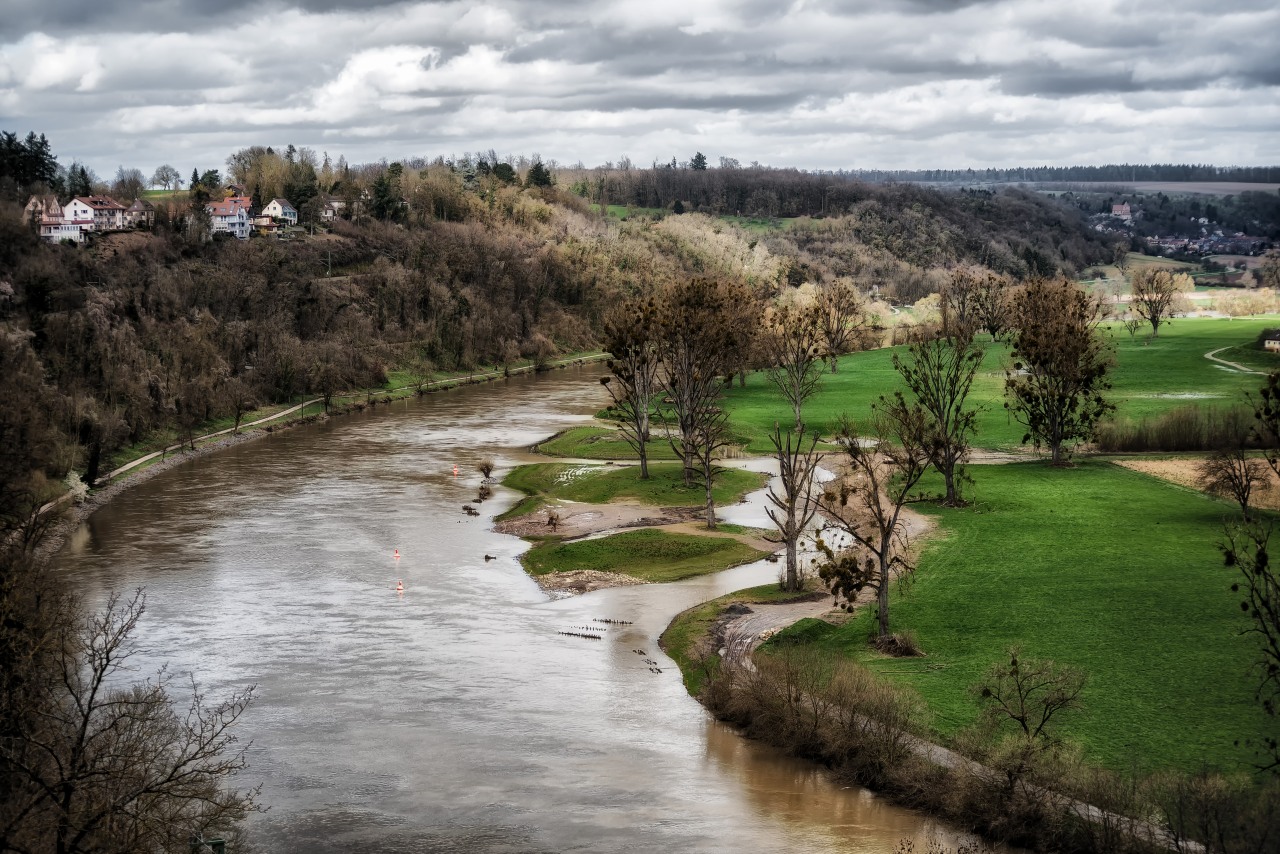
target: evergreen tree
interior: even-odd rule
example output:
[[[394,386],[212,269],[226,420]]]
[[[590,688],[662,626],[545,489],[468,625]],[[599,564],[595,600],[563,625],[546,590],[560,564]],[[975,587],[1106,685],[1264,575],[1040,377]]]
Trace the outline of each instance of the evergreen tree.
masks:
[[[526,178],[526,187],[540,187],[551,186],[553,183],[553,179],[549,170],[538,160],[532,164]]]
[[[706,156],[701,151],[695,153],[690,162],[690,169],[697,171],[704,171],[708,168]]]

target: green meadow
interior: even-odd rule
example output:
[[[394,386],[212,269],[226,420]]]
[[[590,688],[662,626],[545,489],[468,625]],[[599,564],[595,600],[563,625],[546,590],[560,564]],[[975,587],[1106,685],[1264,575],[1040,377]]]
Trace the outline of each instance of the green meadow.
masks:
[[[1253,755],[1234,741],[1261,736],[1273,724],[1253,699],[1252,640],[1240,633],[1247,625],[1231,587],[1236,573],[1224,567],[1216,546],[1229,505],[1194,492],[1099,460],[1057,471],[1039,462],[970,467],[976,504],[960,509],[915,505],[937,520],[938,532],[923,550],[913,582],[892,592],[891,630],[913,632],[926,655],[918,658],[886,658],[868,647],[872,613],[866,610],[841,627],[805,620],[784,634],[860,659],[879,672],[916,688],[932,707],[939,735],[950,736],[976,719],[978,707],[968,688],[1015,643],[1029,656],[1075,665],[1088,675],[1082,710],[1064,718],[1064,733],[1081,743],[1090,759],[1119,771],[1173,767],[1192,772],[1206,766],[1238,771],[1249,767]]]

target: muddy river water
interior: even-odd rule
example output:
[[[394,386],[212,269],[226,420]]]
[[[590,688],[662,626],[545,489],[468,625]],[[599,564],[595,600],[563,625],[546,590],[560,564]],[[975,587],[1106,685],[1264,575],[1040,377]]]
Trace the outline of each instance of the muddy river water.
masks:
[[[491,531],[491,517],[515,500],[504,489],[473,518],[460,510],[477,493],[479,459],[493,457],[501,472],[532,457],[520,448],[589,418],[602,402],[598,368],[584,367],[443,393],[282,433],[198,459],[137,485],[91,517],[57,558],[92,603],[113,590],[147,589],[147,612],[139,633],[141,675],[166,662],[173,673],[192,673],[210,697],[253,682],[260,694],[239,728],[252,764],[240,783],[261,786],[269,811],[253,819],[254,836],[264,851],[346,852],[518,851],[891,852],[907,837],[920,843],[946,828],[858,789],[839,787],[811,765],[786,759],[714,722],[683,690],[677,670],[657,647],[657,637],[674,614],[704,599],[776,578],[776,565],[762,562],[684,583],[627,587],[552,602],[523,574],[516,560],[525,544]],[[599,618],[630,621],[591,641],[556,633]]]

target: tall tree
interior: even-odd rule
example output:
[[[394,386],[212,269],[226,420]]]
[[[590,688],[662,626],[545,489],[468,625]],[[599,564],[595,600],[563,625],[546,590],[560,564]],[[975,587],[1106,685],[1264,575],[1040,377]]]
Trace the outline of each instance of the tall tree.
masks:
[[[967,398],[985,353],[964,330],[964,325],[956,325],[957,334],[950,338],[942,337],[910,344],[907,360],[895,353],[891,360],[916,401],[928,416],[923,425],[926,432],[920,440],[928,452],[931,464],[943,475],[946,493],[943,502],[951,507],[963,504],[957,474],[970,452],[970,439],[976,427],[977,410],[966,407]],[[903,405],[901,392],[896,392],[897,405]]]
[[[848,280],[839,279],[824,285],[819,290],[817,303],[826,352],[831,373],[837,373],[838,356],[850,351],[860,329],[866,325],[866,315],[862,299]]]
[[[1131,308],[1152,326],[1152,338],[1158,337],[1159,327],[1171,318],[1179,290],[1174,271],[1162,268],[1144,267],[1135,270],[1132,276]]]
[[[168,164],[164,164],[156,168],[150,183],[154,186],[159,186],[166,190],[177,188],[180,176],[176,169],[172,166]]]
[[[824,373],[825,339],[822,328],[822,315],[817,307],[800,308],[783,306],[776,309],[767,317],[760,343],[766,375],[792,407],[796,431],[803,427],[802,407],[805,401],[815,393]]]
[[[140,169],[119,166],[112,187],[112,194],[117,200],[130,201],[140,198],[146,185],[145,179]]]
[[[707,526],[714,529],[713,465],[714,453],[728,443],[727,416],[720,404],[725,381],[736,365],[737,354],[743,347],[747,329],[736,321],[736,308],[748,300],[742,288],[699,276],[686,284],[668,288],[662,296],[658,318],[658,350],[661,366],[657,377],[665,399],[659,409],[671,445],[683,462],[685,486],[693,485],[696,465],[706,490]]]
[[[911,572],[909,531],[902,514],[911,494],[929,468],[929,455],[919,438],[925,434],[926,413],[920,408],[895,401],[876,406],[866,436],[860,435],[849,421],[842,424],[837,438],[851,473],[822,494],[822,509],[853,545],[847,549],[834,548],[821,537],[817,544],[825,559],[818,573],[837,600],[850,610],[862,589],[875,590],[877,603],[877,642],[882,645],[889,642],[889,582]]]
[[[660,366],[657,340],[658,308],[652,297],[630,299],[605,319],[604,349],[612,355],[607,364],[612,375],[601,379],[613,401],[613,408],[621,417],[619,432],[627,443],[637,453],[642,480],[649,478],[647,452],[650,435],[650,423]]]
[[[1091,439],[1098,421],[1115,407],[1104,396],[1110,385],[1107,373],[1113,361],[1111,349],[1095,328],[1102,315],[1102,302],[1066,279],[1034,279],[1012,301],[1012,319],[1016,330],[1012,353],[1013,363],[1006,373],[1006,408],[1027,430],[1022,442],[1033,441],[1037,447],[1048,445],[1055,467],[1066,464],[1065,445],[1070,441]]]
[[[766,512],[779,531],[779,540],[786,548],[783,590],[798,591],[802,584],[798,563],[798,542],[812,520],[819,506],[818,497],[814,494],[815,478],[823,454],[816,450],[817,434],[811,434],[806,447],[805,427],[798,425],[794,434],[789,430],[784,433],[776,423],[770,438],[779,470],[777,485],[771,485],[767,494]]]
[[[706,171],[708,167],[706,156],[701,151],[695,153],[690,162],[690,168],[695,171]]]

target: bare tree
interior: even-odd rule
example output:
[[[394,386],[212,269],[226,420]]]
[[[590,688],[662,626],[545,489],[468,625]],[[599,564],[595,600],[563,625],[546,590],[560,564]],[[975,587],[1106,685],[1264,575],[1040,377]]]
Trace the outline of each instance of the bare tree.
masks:
[[[705,443],[724,441],[724,418],[720,403],[725,380],[742,345],[746,329],[728,319],[733,316],[732,305],[744,299],[741,288],[701,277],[666,291],[658,308],[656,341],[660,366],[656,379],[665,397],[657,410],[663,421],[671,446],[683,462],[685,486],[692,485],[696,461],[704,457]]]
[[[824,454],[816,451],[817,434],[810,435],[806,449],[804,426],[798,426],[794,436],[789,431],[784,434],[776,423],[770,437],[779,466],[780,491],[771,485],[767,495],[770,506],[766,506],[766,512],[779,530],[779,539],[786,547],[786,572],[783,585],[783,590],[796,591],[802,586],[798,565],[798,542],[818,509],[819,503],[813,490],[815,475]]]
[[[619,433],[639,458],[641,480],[649,477],[647,453],[651,421],[660,363],[657,338],[658,309],[653,298],[629,300],[605,320],[605,348],[613,357],[606,363],[612,375],[601,380],[613,400],[613,407],[621,416]]]
[[[154,186],[160,186],[168,191],[171,187],[175,189],[181,184],[180,175],[176,169],[167,163],[157,168],[153,174],[150,183]]]
[[[966,408],[967,397],[985,354],[960,325],[952,338],[937,338],[912,344],[908,349],[909,361],[895,353],[891,360],[917,402],[927,414],[924,426],[927,433],[919,439],[928,452],[931,464],[944,476],[945,488],[944,503],[951,507],[963,504],[957,474],[970,453],[970,439],[976,428],[977,409]],[[896,392],[897,406],[904,406],[901,392]]]
[[[982,721],[992,735],[1007,723],[1016,726],[1014,742],[998,752],[996,766],[1006,775],[1006,795],[1012,794],[1019,781],[1034,767],[1037,756],[1057,745],[1051,725],[1063,712],[1080,707],[1079,698],[1086,681],[1084,674],[1073,668],[1045,660],[1022,658],[1020,650],[1016,646],[1009,651],[1009,663],[993,666],[973,689],[983,706]]]
[[[1152,325],[1152,338],[1157,338],[1160,325],[1168,321],[1172,315],[1176,297],[1179,293],[1175,280],[1174,271],[1162,268],[1146,267],[1135,270],[1132,276],[1132,288],[1131,305],[1133,310]]]
[[[962,268],[954,270],[949,281],[943,285],[939,295],[939,305],[941,325],[943,334],[948,337],[956,335],[967,339],[972,337],[973,331],[978,327],[978,307],[979,297],[985,278],[983,269],[978,268]]]
[[[815,393],[824,373],[825,341],[821,326],[821,312],[814,308],[796,308],[784,306],[775,310],[767,320],[761,340],[766,375],[792,407],[797,431],[803,428],[802,408],[805,401]]]
[[[1111,387],[1106,375],[1112,363],[1112,351],[1095,329],[1103,308],[1101,301],[1065,279],[1051,280],[1038,279],[1029,283],[1014,299],[1012,315],[1017,330],[1013,346],[1013,363],[1006,373],[1006,408],[1028,429],[1022,440],[1050,446],[1053,466],[1065,465],[1065,444],[1073,440],[1091,438],[1097,421],[1115,408],[1103,395]]]
[[[820,538],[817,545],[826,558],[818,573],[838,602],[843,599],[847,609],[865,587],[877,591],[877,641],[883,645],[889,641],[889,584],[892,578],[910,573],[913,569],[909,559],[909,536],[902,512],[914,489],[929,467],[928,450],[918,441],[925,431],[926,413],[918,406],[908,407],[897,402],[875,407],[868,437],[859,436],[847,420],[841,427],[837,439],[852,473],[822,494],[822,508],[854,545],[839,553]]]
[[[1256,635],[1259,643],[1258,669],[1260,676],[1256,696],[1269,717],[1280,717],[1280,573],[1269,559],[1269,541],[1273,528],[1270,523],[1227,524],[1223,540],[1219,545],[1226,566],[1238,568],[1240,577],[1231,589],[1242,594],[1241,608],[1253,622],[1246,632]],[[1274,728],[1270,734],[1264,734],[1262,748],[1268,755],[1264,769],[1280,773],[1280,739]]]
[[[227,406],[231,408],[234,418],[232,435],[237,435],[243,416],[257,405],[257,396],[251,386],[239,377],[230,377],[222,386],[220,390],[223,399]]]
[[[993,340],[999,340],[1009,325],[1013,290],[1007,278],[987,269],[982,275],[978,286],[972,297],[974,317],[978,326],[992,336]]]
[[[245,747],[238,747],[233,727],[252,701],[253,688],[233,693],[225,702],[211,703],[195,689],[185,713],[176,712],[169,694],[170,677],[162,670],[153,680],[115,688],[134,652],[130,639],[145,608],[141,591],[125,603],[113,595],[104,611],[75,624],[64,624],[52,639],[55,649],[47,677],[35,685],[27,701],[35,713],[19,717],[23,730],[0,740],[11,785],[0,811],[0,848],[8,851],[123,852],[184,849],[191,834],[233,829],[256,805],[257,789],[238,792],[223,785],[245,766]]]
[[[862,299],[849,281],[841,279],[826,284],[820,288],[817,301],[822,334],[825,341],[827,357],[831,373],[837,373],[839,355],[849,352],[861,328],[866,325],[867,318]]]
[[[1242,444],[1235,447],[1217,450],[1201,462],[1198,468],[1198,481],[1201,488],[1210,493],[1235,500],[1240,506],[1244,522],[1251,522],[1250,501],[1254,493],[1262,491],[1268,487],[1270,478],[1267,465],[1260,459],[1248,457]]]

